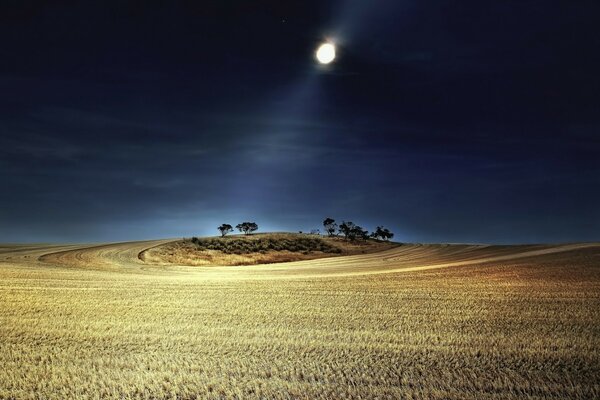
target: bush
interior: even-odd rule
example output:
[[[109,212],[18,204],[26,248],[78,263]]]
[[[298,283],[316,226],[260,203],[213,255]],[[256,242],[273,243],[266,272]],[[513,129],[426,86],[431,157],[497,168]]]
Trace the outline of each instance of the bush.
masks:
[[[305,238],[301,237],[296,239],[267,237],[269,238],[257,238],[253,240],[249,240],[244,238],[207,238],[205,239],[194,237],[190,240],[199,251],[210,250],[220,251],[226,254],[234,254],[265,253],[269,251],[280,251],[301,252],[305,254],[317,251],[325,253],[339,253],[342,251],[319,238]]]

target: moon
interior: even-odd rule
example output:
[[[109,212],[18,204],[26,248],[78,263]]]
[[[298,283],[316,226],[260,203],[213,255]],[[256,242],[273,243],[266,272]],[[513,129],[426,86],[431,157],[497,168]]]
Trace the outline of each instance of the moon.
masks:
[[[335,58],[336,54],[335,47],[332,43],[324,43],[319,46],[316,52],[316,58],[320,64],[328,64],[332,62]]]

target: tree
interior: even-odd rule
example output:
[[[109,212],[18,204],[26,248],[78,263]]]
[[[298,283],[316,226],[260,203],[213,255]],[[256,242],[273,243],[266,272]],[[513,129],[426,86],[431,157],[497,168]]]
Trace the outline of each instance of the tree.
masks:
[[[359,226],[356,226],[354,231],[355,237],[357,237],[365,241],[368,240],[369,236],[369,234],[367,230],[363,229]]]
[[[334,219],[328,217],[323,221],[323,225],[325,229],[325,231],[329,236],[333,236],[338,227]]]
[[[368,240],[368,231],[350,221],[343,221],[339,228],[339,232],[346,238],[344,239],[353,241],[359,238],[364,240]]]
[[[244,233],[245,235],[249,235],[250,233],[255,231],[258,229],[258,225],[254,222],[244,222],[237,225],[236,226],[236,227],[239,231]]]
[[[226,236],[227,234],[233,231],[233,227],[229,224],[222,224],[217,228],[220,232],[222,237]]]
[[[351,235],[355,225],[353,222],[349,222],[343,221],[342,222],[339,226],[339,233],[343,235],[345,239],[349,239]]]
[[[393,238],[394,234],[386,228],[382,226],[378,226],[376,229],[370,236],[375,239],[382,240],[386,240],[386,241]]]

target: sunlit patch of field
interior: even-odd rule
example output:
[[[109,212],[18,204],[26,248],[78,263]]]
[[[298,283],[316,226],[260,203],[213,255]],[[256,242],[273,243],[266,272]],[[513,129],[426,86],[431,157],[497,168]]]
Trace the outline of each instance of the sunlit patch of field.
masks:
[[[138,254],[165,241],[92,246],[61,246],[1,247],[0,252],[0,399],[122,398],[127,399],[286,398],[543,399],[591,399],[600,397],[600,249],[599,245],[531,246],[406,245],[380,253],[251,267],[199,267],[147,265]]]
[[[325,237],[316,235],[283,233],[271,233],[267,234],[233,235],[222,237],[184,239],[167,243],[153,247],[143,252],[140,256],[146,263],[164,265],[182,265],[205,266],[224,265],[228,266],[265,264],[317,259],[345,255],[367,254],[391,249],[399,245],[394,243],[375,240],[361,240],[349,241],[339,237]]]

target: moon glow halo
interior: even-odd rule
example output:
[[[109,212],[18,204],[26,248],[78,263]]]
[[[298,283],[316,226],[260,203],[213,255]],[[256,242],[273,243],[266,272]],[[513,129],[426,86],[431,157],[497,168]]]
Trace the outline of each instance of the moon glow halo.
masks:
[[[324,43],[320,45],[315,54],[316,58],[320,64],[328,64],[332,62],[335,58],[336,54],[335,47],[332,43]]]

